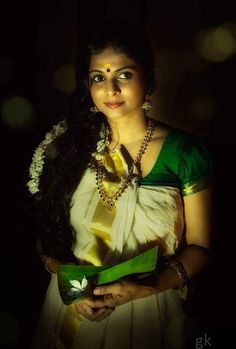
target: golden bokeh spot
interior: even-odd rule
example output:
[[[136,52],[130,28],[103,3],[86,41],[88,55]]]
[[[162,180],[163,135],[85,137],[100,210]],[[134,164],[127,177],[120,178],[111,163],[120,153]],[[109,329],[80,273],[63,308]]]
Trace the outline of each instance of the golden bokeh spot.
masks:
[[[75,90],[77,86],[75,76],[75,66],[71,64],[65,64],[67,65],[60,66],[54,73],[52,79],[52,83],[54,87],[55,88],[61,92],[67,95],[69,95]]]
[[[21,96],[10,96],[3,100],[0,107],[0,113],[2,121],[9,127],[22,130],[31,128],[33,126],[35,119],[35,115],[33,106],[31,102],[25,98]]]
[[[223,26],[218,26],[220,27],[211,28],[200,32],[197,36],[195,42],[195,48],[197,53],[206,60],[212,62],[221,62],[231,58],[236,52],[236,42],[233,35],[230,30]]]

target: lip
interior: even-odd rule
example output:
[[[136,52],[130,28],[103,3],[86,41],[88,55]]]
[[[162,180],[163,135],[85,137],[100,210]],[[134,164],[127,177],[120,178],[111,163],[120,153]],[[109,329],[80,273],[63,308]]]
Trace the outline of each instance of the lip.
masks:
[[[124,104],[124,102],[111,102],[109,103],[105,103],[106,106],[111,109],[115,109],[120,107],[120,106]]]

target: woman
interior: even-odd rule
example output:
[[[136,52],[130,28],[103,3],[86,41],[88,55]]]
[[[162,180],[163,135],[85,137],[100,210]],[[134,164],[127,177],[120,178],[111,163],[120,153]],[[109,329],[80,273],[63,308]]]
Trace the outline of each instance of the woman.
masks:
[[[151,48],[143,34],[124,24],[103,27],[90,37],[86,52],[82,52],[78,60],[78,88],[72,97],[71,109],[67,118],[54,127],[36,151],[30,171],[31,177],[28,186],[35,199],[35,210],[37,222],[37,248],[47,269],[52,274],[34,343],[32,348],[113,348],[185,348],[186,334],[184,330],[185,318],[183,307],[187,294],[187,282],[207,265],[211,243],[211,217],[212,197],[210,183],[212,165],[210,157],[202,142],[195,136],[147,117],[147,111],[151,106],[150,96],[156,88],[154,73],[155,65]],[[59,263],[91,264],[96,265],[116,264],[137,255],[158,244],[160,264],[154,277],[139,281],[127,277],[114,283],[94,288],[94,297],[67,306],[63,305],[59,295],[57,283],[57,269]]]

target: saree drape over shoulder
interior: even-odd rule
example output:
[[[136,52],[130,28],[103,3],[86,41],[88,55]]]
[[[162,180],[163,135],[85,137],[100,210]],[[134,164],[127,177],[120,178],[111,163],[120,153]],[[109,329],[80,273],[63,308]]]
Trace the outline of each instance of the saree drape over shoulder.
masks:
[[[209,186],[211,182],[212,163],[210,155],[201,141],[196,137],[178,129],[172,128],[167,136],[154,166],[147,176],[138,180],[134,179],[116,203],[116,209],[112,211],[107,210],[106,204],[100,198],[96,185],[95,172],[88,168],[71,200],[71,223],[76,233],[76,240],[72,250],[81,263],[97,265],[116,264],[140,253],[157,244],[162,256],[172,256],[184,241],[184,219],[183,196],[193,194]],[[186,318],[183,308],[183,303],[187,295],[187,288],[178,291],[171,289],[145,298],[139,299],[117,307],[109,317],[100,322],[92,322],[76,313],[74,305],[64,306],[60,298],[57,283],[57,275],[52,275],[44,303],[38,328],[34,340],[33,348],[48,349],[145,349],[162,349],[185,348],[184,340],[186,336]],[[108,172],[116,173],[119,178],[127,169],[127,164],[121,150],[105,155],[105,164]],[[111,194],[117,189],[117,181],[105,183],[107,191]]]

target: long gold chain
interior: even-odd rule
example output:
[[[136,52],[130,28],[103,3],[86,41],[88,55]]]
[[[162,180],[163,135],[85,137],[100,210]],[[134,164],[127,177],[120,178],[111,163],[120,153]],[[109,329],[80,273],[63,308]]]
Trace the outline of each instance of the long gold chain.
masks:
[[[115,207],[115,202],[121,195],[126,189],[136,175],[133,172],[136,165],[141,162],[142,157],[145,152],[147,148],[149,143],[152,139],[155,128],[154,120],[149,119],[147,132],[143,140],[136,157],[129,168],[127,175],[123,178],[121,180],[118,190],[111,196],[107,193],[103,182],[106,176],[103,168],[104,168],[103,164],[102,159],[97,161],[97,169],[96,178],[97,188],[102,199],[107,205],[108,210],[112,211]]]

